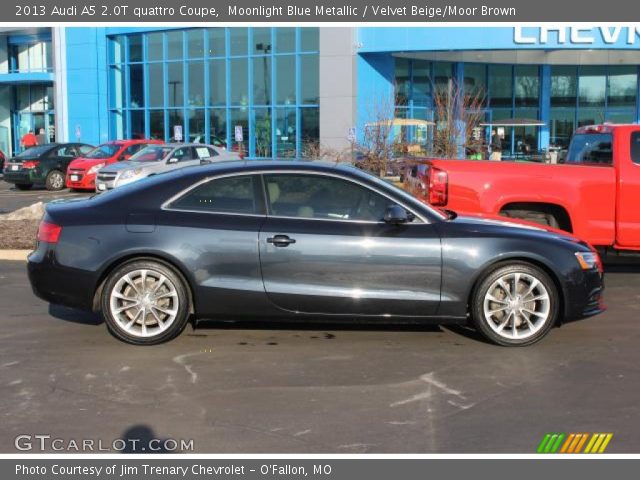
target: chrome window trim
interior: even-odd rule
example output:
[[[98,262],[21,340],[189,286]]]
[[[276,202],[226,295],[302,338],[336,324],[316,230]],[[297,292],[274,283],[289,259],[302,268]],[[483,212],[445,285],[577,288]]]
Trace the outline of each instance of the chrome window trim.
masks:
[[[302,169],[296,170],[284,170],[275,168],[267,170],[253,170],[237,172],[225,173],[204,178],[192,185],[172,196],[161,205],[161,210],[170,211],[179,211],[193,213],[202,213],[218,215],[229,215],[276,218],[310,221],[340,222],[366,224],[386,224],[382,221],[313,218],[272,215],[268,213],[267,197],[265,200],[266,214],[254,214],[223,212],[192,210],[187,210],[174,208],[170,208],[170,204],[177,199],[187,194],[192,190],[207,182],[219,179],[237,176],[254,175],[283,174],[292,174],[294,175],[305,174],[333,177],[351,182],[376,193],[401,206],[410,212],[417,218],[421,220],[421,223],[410,222],[402,225],[410,226],[415,225],[432,224],[433,222],[418,213],[412,208],[376,188],[359,181],[346,176],[331,172],[322,172]],[[267,196],[266,189],[263,185],[263,191]]]

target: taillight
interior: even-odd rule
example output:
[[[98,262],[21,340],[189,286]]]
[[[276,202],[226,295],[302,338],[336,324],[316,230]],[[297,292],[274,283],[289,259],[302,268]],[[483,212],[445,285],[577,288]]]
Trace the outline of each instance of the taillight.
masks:
[[[448,201],[448,174],[444,171],[431,166],[429,170],[429,183],[428,200],[431,205],[436,206],[445,206]]]
[[[39,161],[25,161],[22,166],[23,169],[33,169],[37,167],[40,163]]]
[[[62,229],[62,227],[56,224],[45,221],[42,221],[39,226],[37,237],[37,240],[41,242],[45,242],[54,244],[58,242]]]

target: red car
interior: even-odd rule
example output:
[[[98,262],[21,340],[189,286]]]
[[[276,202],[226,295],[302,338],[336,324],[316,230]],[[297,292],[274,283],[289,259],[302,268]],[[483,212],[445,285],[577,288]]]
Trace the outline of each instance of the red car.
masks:
[[[134,154],[148,145],[153,144],[160,144],[165,143],[159,140],[137,139],[135,140],[118,140],[102,144],[97,147],[85,156],[74,159],[70,164],[67,170],[66,179],[66,186],[72,189],[95,190],[95,181],[98,170],[107,165],[120,161],[127,160]]]

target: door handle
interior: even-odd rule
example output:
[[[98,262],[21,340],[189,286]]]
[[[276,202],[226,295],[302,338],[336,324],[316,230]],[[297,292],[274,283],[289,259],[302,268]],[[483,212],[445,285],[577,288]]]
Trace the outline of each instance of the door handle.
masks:
[[[267,243],[270,243],[277,247],[285,247],[289,245],[290,244],[296,243],[296,240],[291,238],[286,235],[274,235],[276,236],[267,238]]]

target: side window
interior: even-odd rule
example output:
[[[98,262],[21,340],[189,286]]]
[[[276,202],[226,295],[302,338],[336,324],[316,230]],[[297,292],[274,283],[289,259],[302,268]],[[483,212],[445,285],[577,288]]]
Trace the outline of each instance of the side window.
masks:
[[[94,147],[87,145],[82,145],[78,147],[78,149],[81,155],[85,155],[92,151],[94,148]]]
[[[256,177],[248,176],[236,176],[214,179],[199,186],[188,192],[170,204],[169,208],[174,209],[209,212],[248,214],[254,214],[261,213],[256,201]]]
[[[74,157],[76,156],[74,147],[72,146],[65,146],[52,150],[52,151],[50,155],[52,156],[65,157]]]
[[[319,175],[291,174],[271,174],[264,177],[267,190],[269,211],[271,215],[305,218],[365,221],[382,221],[387,207],[394,202],[387,198],[369,189],[347,180],[334,177]]]
[[[213,156],[210,149],[204,146],[200,147],[199,145],[199,147],[195,147],[196,158],[201,160],[210,158]]]
[[[128,147],[123,151],[121,156],[131,156],[138,152],[142,148],[146,146],[147,145],[141,144],[133,144]]]
[[[211,157],[215,157],[219,155],[219,153],[213,148],[208,148],[210,156]]]
[[[640,132],[636,131],[631,133],[631,139],[630,152],[633,163],[640,164]]]
[[[178,162],[182,162],[189,161],[193,159],[192,148],[190,147],[183,147],[175,150],[171,156],[171,158],[177,158]]]

